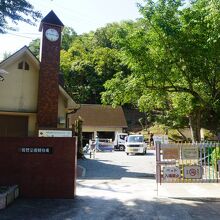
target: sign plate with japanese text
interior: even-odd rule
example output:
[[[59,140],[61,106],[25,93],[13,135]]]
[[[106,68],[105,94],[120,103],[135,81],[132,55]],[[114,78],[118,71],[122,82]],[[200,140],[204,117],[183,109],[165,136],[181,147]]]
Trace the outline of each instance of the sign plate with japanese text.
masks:
[[[72,131],[70,130],[39,130],[38,132],[38,136],[41,137],[72,137]]]
[[[183,159],[188,160],[193,160],[198,159],[199,156],[198,147],[194,146],[182,146],[182,159],[185,160]]]
[[[28,147],[19,147],[18,150],[20,153],[31,154],[52,154],[52,148],[50,147],[32,147],[26,146]]]
[[[179,167],[164,167],[163,170],[163,177],[164,179],[179,178],[181,177],[181,173]]]
[[[172,146],[173,147],[169,147],[163,148],[163,159],[174,159],[179,160],[180,158],[180,152],[178,147]]]

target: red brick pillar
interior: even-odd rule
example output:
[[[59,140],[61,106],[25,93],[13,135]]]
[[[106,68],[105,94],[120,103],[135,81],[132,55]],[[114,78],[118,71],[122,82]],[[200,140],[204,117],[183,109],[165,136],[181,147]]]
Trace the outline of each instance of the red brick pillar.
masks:
[[[39,81],[38,104],[38,109],[37,118],[38,128],[42,127],[57,128],[58,112],[58,101],[59,89],[58,78],[60,62],[60,55],[61,35],[62,27],[63,27],[62,23],[56,16],[52,10],[41,22],[40,31],[42,31],[41,53],[40,56],[41,60],[40,65]]]

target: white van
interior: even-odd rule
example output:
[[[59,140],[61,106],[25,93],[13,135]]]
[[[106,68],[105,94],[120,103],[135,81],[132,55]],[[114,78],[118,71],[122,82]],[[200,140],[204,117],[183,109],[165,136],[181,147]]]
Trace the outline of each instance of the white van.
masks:
[[[125,146],[125,151],[127,155],[132,154],[140,153],[142,154],[146,154],[147,150],[147,145],[144,141],[144,136],[142,135],[129,135],[127,138],[127,140]]]

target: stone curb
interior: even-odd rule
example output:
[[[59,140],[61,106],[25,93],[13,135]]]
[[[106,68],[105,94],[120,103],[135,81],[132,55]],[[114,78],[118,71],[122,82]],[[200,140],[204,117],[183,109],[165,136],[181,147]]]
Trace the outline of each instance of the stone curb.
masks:
[[[220,198],[210,197],[166,197],[170,199],[185,200],[195,201],[206,202],[220,202]]]
[[[210,197],[182,197],[166,196],[162,196],[158,195],[158,196],[152,198],[157,199],[169,199],[180,200],[191,201],[206,202],[220,202],[220,198]]]

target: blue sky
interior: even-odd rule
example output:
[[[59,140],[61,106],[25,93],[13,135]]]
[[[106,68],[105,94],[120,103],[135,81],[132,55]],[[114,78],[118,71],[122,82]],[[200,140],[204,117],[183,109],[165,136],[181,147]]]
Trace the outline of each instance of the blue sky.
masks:
[[[28,0],[33,5],[35,9],[41,11],[44,17],[51,10],[53,10],[64,24],[66,26],[71,27],[79,34],[91,31],[104,26],[108,23],[115,22],[119,22],[123,20],[134,20],[139,17],[141,17],[138,11],[136,4],[144,2],[142,0]],[[41,36],[40,32],[38,30],[39,25],[40,21],[36,23],[36,26],[31,26],[23,23],[19,23],[16,27],[18,30],[14,32],[10,32],[9,34],[0,35],[0,60],[2,60],[4,52],[12,53],[16,51],[25,45],[27,45],[34,39]]]

